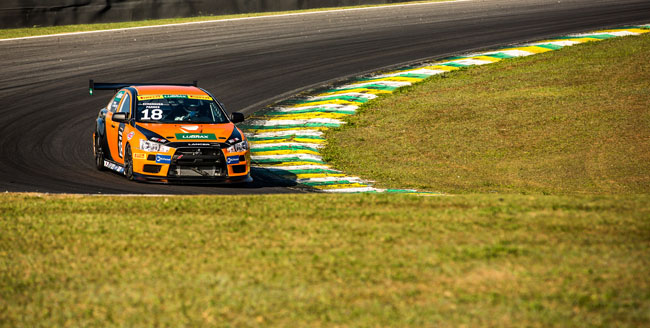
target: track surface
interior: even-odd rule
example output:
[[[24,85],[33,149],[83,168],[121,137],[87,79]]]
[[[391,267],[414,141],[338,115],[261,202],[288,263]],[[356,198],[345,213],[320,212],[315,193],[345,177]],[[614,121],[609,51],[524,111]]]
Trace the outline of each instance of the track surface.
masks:
[[[444,3],[233,21],[0,42],[0,100],[0,191],[88,193],[205,194],[278,193],[297,191],[258,177],[255,184],[245,188],[233,187],[158,185],[129,182],[116,174],[94,170],[91,146],[91,136],[97,111],[110,99],[111,93],[99,93],[91,98],[87,92],[87,80],[143,82],[188,82],[196,80],[222,100],[229,109],[251,113],[279,99],[325,82],[398,64],[523,41],[627,24],[650,22],[650,0],[475,0],[467,2]]]

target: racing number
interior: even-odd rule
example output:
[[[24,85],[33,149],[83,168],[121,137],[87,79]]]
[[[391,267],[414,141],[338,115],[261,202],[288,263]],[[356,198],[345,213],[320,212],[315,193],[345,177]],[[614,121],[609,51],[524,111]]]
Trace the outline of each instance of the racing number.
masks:
[[[146,120],[150,120],[150,119],[154,120],[158,120],[162,119],[162,113],[163,113],[162,109],[155,109],[151,110],[151,116],[149,116],[149,109],[144,109],[142,112],[143,116],[142,119]]]

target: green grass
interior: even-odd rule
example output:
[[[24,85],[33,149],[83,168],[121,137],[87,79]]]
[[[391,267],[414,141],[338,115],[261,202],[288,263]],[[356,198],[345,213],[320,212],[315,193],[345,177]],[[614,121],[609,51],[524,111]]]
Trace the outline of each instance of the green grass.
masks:
[[[378,181],[379,187],[412,188],[450,193],[471,193],[480,192],[564,194],[621,194],[648,193],[650,189],[650,66],[650,35],[615,39],[570,47],[557,51],[468,69],[433,78],[388,97],[381,98],[363,107],[360,114],[351,118],[350,124],[328,135],[329,146],[325,151],[328,160],[347,173]]]
[[[0,29],[0,39],[18,38],[23,37],[46,35],[79,32],[105,30],[149,26],[184,23],[206,21],[231,19],[253,17],[278,15],[283,14],[313,12],[337,9],[345,9],[386,6],[399,5],[413,3],[440,2],[454,0],[428,0],[426,1],[412,1],[400,3],[377,5],[365,5],[329,8],[275,12],[247,13],[243,14],[223,15],[213,15],[192,17],[161,19],[138,21],[107,23],[85,24],[43,27],[39,26],[28,28]]]
[[[641,327],[650,325],[650,196],[564,196],[476,195],[429,197],[398,195],[295,195],[219,197],[108,197],[5,194],[0,196],[0,325],[6,327],[99,326],[255,326],[455,327],[463,326],[498,327],[545,326],[570,327],[599,326]]]
[[[377,180],[380,186],[410,187],[456,193],[450,196],[422,197],[395,194],[226,196],[112,197],[0,194],[0,327],[103,326],[179,326],[496,327],[650,327],[650,115],[650,35],[607,41],[466,70],[438,77],[365,106],[348,127],[329,135],[328,156],[348,172]]]

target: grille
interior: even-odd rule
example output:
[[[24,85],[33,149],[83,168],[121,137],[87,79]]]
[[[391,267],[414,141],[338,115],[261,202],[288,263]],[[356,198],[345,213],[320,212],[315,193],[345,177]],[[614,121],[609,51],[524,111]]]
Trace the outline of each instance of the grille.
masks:
[[[161,169],[161,166],[159,165],[145,164],[143,167],[143,171],[149,173],[159,173]]]
[[[233,173],[242,173],[246,172],[246,164],[242,164],[244,165],[232,165]]]
[[[227,175],[226,162],[223,153],[220,148],[202,147],[204,148],[178,148],[172,158],[168,176],[173,177],[218,177]]]

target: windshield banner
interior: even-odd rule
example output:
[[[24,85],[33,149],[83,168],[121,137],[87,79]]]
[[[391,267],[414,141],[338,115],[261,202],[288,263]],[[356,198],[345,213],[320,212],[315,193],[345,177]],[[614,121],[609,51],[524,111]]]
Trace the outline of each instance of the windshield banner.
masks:
[[[137,99],[141,101],[144,100],[160,99],[173,98],[192,99],[207,100],[211,100],[213,99],[209,96],[205,95],[141,95],[143,96],[138,96]]]

